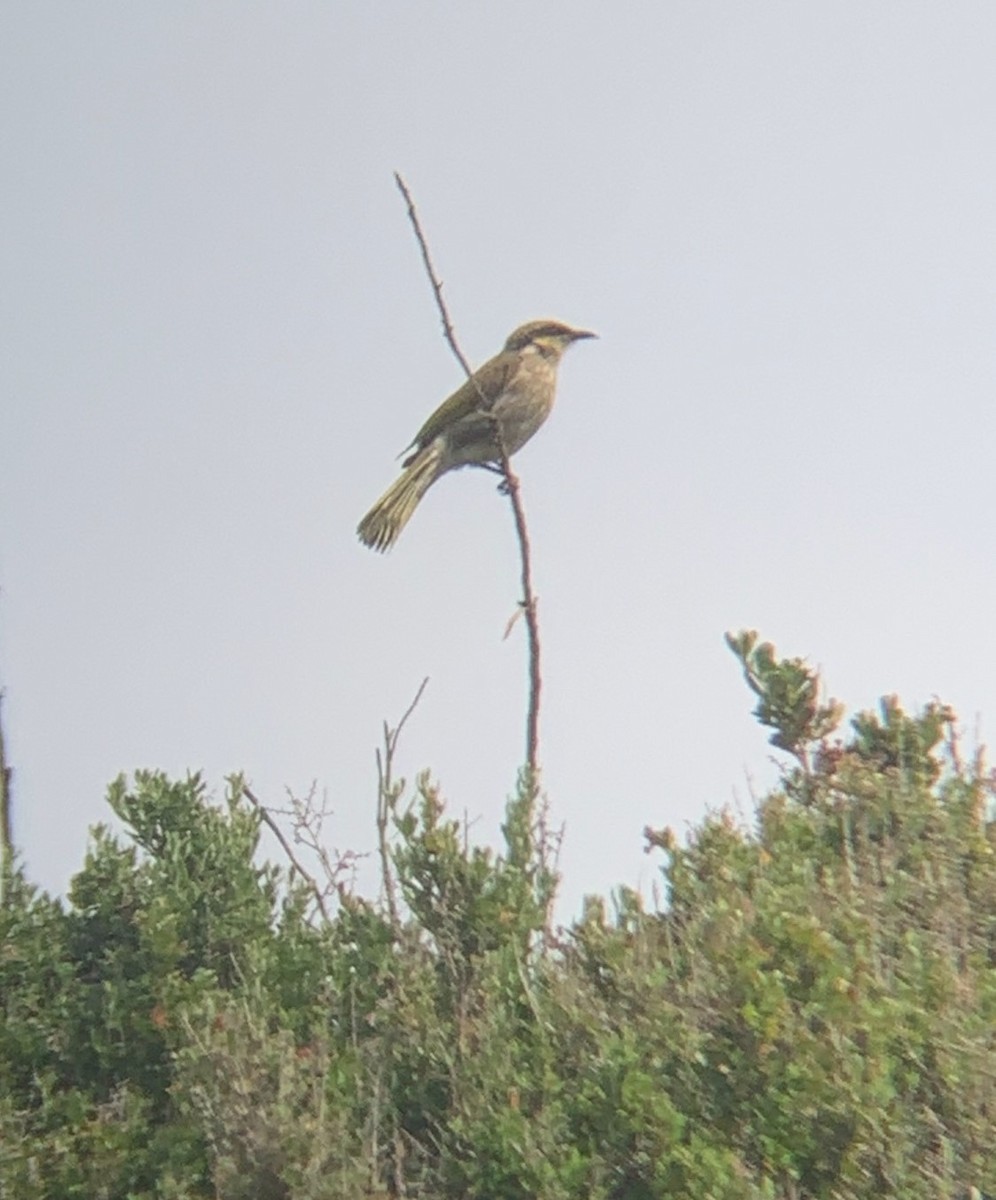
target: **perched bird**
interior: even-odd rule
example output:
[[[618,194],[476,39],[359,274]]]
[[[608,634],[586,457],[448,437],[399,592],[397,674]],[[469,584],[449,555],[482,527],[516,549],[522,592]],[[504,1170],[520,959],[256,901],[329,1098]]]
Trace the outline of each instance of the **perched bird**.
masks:
[[[427,490],[446,472],[467,465],[487,466],[499,462],[498,434],[508,456],[515,453],[533,436],[548,417],[553,406],[559,362],[566,348],[575,341],[597,336],[552,320],[535,320],[519,327],[510,335],[500,353],[485,363],[430,416],[405,451],[412,451],[404,461],[403,472],[358,524],[357,533],[363,544],[382,552],[392,546]]]

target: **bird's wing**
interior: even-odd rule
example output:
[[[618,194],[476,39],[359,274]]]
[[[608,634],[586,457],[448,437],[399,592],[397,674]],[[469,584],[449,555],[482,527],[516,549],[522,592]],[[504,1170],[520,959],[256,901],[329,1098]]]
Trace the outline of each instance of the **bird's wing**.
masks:
[[[421,449],[435,439],[439,434],[462,418],[476,411],[489,410],[505,389],[516,364],[516,356],[502,353],[489,360],[475,372],[473,379],[468,379],[432,413],[420,429],[404,453],[413,448]]]

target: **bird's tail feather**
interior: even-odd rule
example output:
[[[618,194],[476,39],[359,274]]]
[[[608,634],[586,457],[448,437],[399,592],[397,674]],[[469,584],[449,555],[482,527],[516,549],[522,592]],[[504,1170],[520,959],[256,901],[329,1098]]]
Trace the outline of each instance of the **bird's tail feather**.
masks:
[[[357,530],[360,540],[369,547],[382,552],[390,548],[395,542],[423,496],[439,475],[440,449],[434,444],[430,444],[415,454],[398,478],[360,521]]]

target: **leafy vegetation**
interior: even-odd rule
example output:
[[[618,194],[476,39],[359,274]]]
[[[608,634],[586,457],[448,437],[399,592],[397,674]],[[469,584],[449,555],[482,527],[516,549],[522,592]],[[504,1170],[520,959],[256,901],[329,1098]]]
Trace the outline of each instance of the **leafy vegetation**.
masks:
[[[921,1200],[996,1193],[996,825],[992,781],[980,754],[962,761],[952,711],[937,704],[910,715],[891,697],[841,731],[842,712],[809,667],[744,633],[730,639],[773,745],[789,755],[779,787],[760,801],[752,829],[722,811],[707,816],[683,845],[669,829],[646,829],[647,848],[661,854],[667,901],[655,912],[625,887],[610,902],[593,897],[570,929],[554,930],[549,916],[557,878],[542,806],[525,781],[508,804],[502,853],[470,845],[428,777],[419,778],[409,801],[393,786],[383,800],[390,844],[382,900],[364,899],[336,881],[323,918],[311,878],[259,860],[262,813],[235,778],[223,805],[211,804],[199,777],[174,782],[152,772],[113,783],[108,799],[128,835],[98,829],[64,903],[49,898],[9,869],[0,916],[0,1198],[343,1200],[367,1196],[568,1200],[846,1200],[881,1196]]]

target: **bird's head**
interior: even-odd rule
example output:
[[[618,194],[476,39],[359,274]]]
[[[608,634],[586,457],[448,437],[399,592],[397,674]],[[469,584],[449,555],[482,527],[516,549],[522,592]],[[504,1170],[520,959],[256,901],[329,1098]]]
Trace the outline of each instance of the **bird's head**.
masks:
[[[576,329],[551,319],[542,319],[529,322],[519,327],[508,337],[504,348],[506,352],[520,352],[532,347],[548,357],[559,359],[568,346],[578,340],[593,338],[597,335],[589,331]]]

